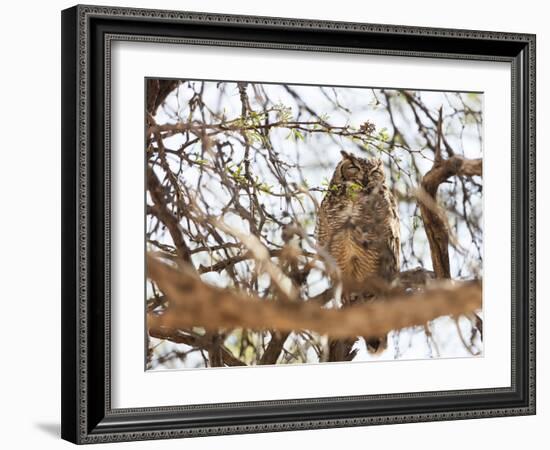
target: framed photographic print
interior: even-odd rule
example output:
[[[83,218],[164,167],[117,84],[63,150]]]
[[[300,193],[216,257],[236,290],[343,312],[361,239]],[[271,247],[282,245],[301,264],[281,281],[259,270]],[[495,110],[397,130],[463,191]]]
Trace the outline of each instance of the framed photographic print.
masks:
[[[62,437],[76,443],[87,443],[535,414],[535,35],[89,6],[76,6],[62,12],[62,185],[63,189],[62,372]]]

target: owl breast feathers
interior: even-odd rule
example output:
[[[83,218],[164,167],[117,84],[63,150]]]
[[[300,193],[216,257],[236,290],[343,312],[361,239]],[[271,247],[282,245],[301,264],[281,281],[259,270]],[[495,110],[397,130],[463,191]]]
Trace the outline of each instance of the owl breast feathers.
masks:
[[[390,281],[399,270],[400,263],[399,222],[396,201],[387,185],[381,160],[359,158],[342,151],[343,158],[336,168],[320,208],[317,219],[316,234],[318,244],[326,250],[334,258],[344,280],[358,284],[374,276]]]

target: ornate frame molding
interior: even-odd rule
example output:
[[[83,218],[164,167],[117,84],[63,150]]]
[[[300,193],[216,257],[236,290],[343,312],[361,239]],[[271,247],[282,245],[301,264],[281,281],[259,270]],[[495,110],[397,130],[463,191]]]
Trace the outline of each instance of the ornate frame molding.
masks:
[[[294,19],[91,6],[76,6],[63,12],[63,219],[63,363],[62,436],[76,443],[89,443],[322,428],[535,414],[535,35],[523,34]],[[352,397],[342,397],[176,407],[112,410],[110,399],[110,83],[111,43],[115,40],[233,46],[461,59],[475,59],[510,62],[512,66],[512,123],[513,183],[512,187],[513,305],[512,386],[508,388]],[[147,33],[147,26],[153,23],[180,30],[192,27],[196,34],[207,34],[213,26],[221,32],[232,29],[246,29],[249,37],[264,30],[271,37],[283,31],[291,36],[301,36],[305,30],[328,31],[337,36],[332,43],[277,42],[261,40],[229,39],[217,37],[152,35]],[[278,414],[270,421],[203,424],[211,410],[252,408],[270,408]],[[330,405],[353,401],[378,402],[383,400],[398,400],[412,412],[383,414],[381,407],[354,415],[350,412],[339,417],[330,411]],[[284,407],[316,405],[317,418],[301,420],[284,415]],[[373,46],[341,46],[350,34],[375,42]],[[466,404],[464,408],[452,407],[447,410],[436,402],[438,398],[453,398]],[[414,409],[415,399],[434,398],[434,410]],[[91,153],[91,142],[104,146],[101,159]],[[397,49],[395,38],[411,37],[412,42]],[[441,51],[441,42],[452,43],[453,52]],[[119,32],[130,23],[140,32]],[[98,345],[103,345],[102,363],[94,350]],[[191,412],[199,412],[200,418],[184,418]],[[493,399],[482,402],[483,407],[474,401],[478,397]],[[167,417],[182,417],[171,426]],[[103,299],[102,305],[92,304],[92,298]],[[506,403],[496,401],[499,396],[508,396]],[[102,115],[104,123],[98,126],[98,114]],[[97,253],[91,241],[103,249]],[[103,240],[96,237],[103,228]],[[97,280],[101,281],[102,290],[97,288]],[[105,379],[96,381],[99,374]]]

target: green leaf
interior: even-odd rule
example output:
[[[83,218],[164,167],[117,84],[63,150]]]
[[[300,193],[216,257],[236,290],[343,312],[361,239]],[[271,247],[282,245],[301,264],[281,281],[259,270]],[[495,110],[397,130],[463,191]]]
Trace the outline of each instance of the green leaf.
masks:
[[[296,141],[297,140],[305,141],[305,137],[304,136],[301,132],[301,131],[297,129],[293,129],[294,133],[294,137]]]
[[[379,131],[378,135],[378,139],[384,142],[387,142],[389,139],[389,134],[387,128],[383,128]]]
[[[270,194],[271,192],[272,186],[266,183],[261,183],[263,184],[258,185],[258,189],[263,192],[268,193]]]
[[[363,187],[362,183],[357,182],[353,182],[347,185],[347,194],[352,200],[356,199],[357,195],[362,191]]]

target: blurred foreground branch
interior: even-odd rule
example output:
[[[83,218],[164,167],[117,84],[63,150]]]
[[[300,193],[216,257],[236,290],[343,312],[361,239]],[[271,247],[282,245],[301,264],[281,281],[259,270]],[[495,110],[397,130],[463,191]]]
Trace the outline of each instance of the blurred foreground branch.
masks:
[[[420,293],[411,294],[399,293],[388,298],[384,301],[354,306],[339,310],[322,308],[317,304],[307,302],[275,302],[258,298],[235,290],[216,288],[201,281],[192,271],[178,270],[154,257],[149,256],[147,262],[149,278],[155,281],[170,300],[170,305],[162,314],[148,313],[149,335],[160,335],[163,329],[176,329],[201,326],[209,330],[224,328],[245,328],[257,330],[276,330],[280,332],[289,332],[295,330],[308,330],[340,338],[359,336],[379,336],[390,331],[423,324],[440,316],[468,314],[480,308],[482,295],[481,283],[476,281],[430,288]]]

